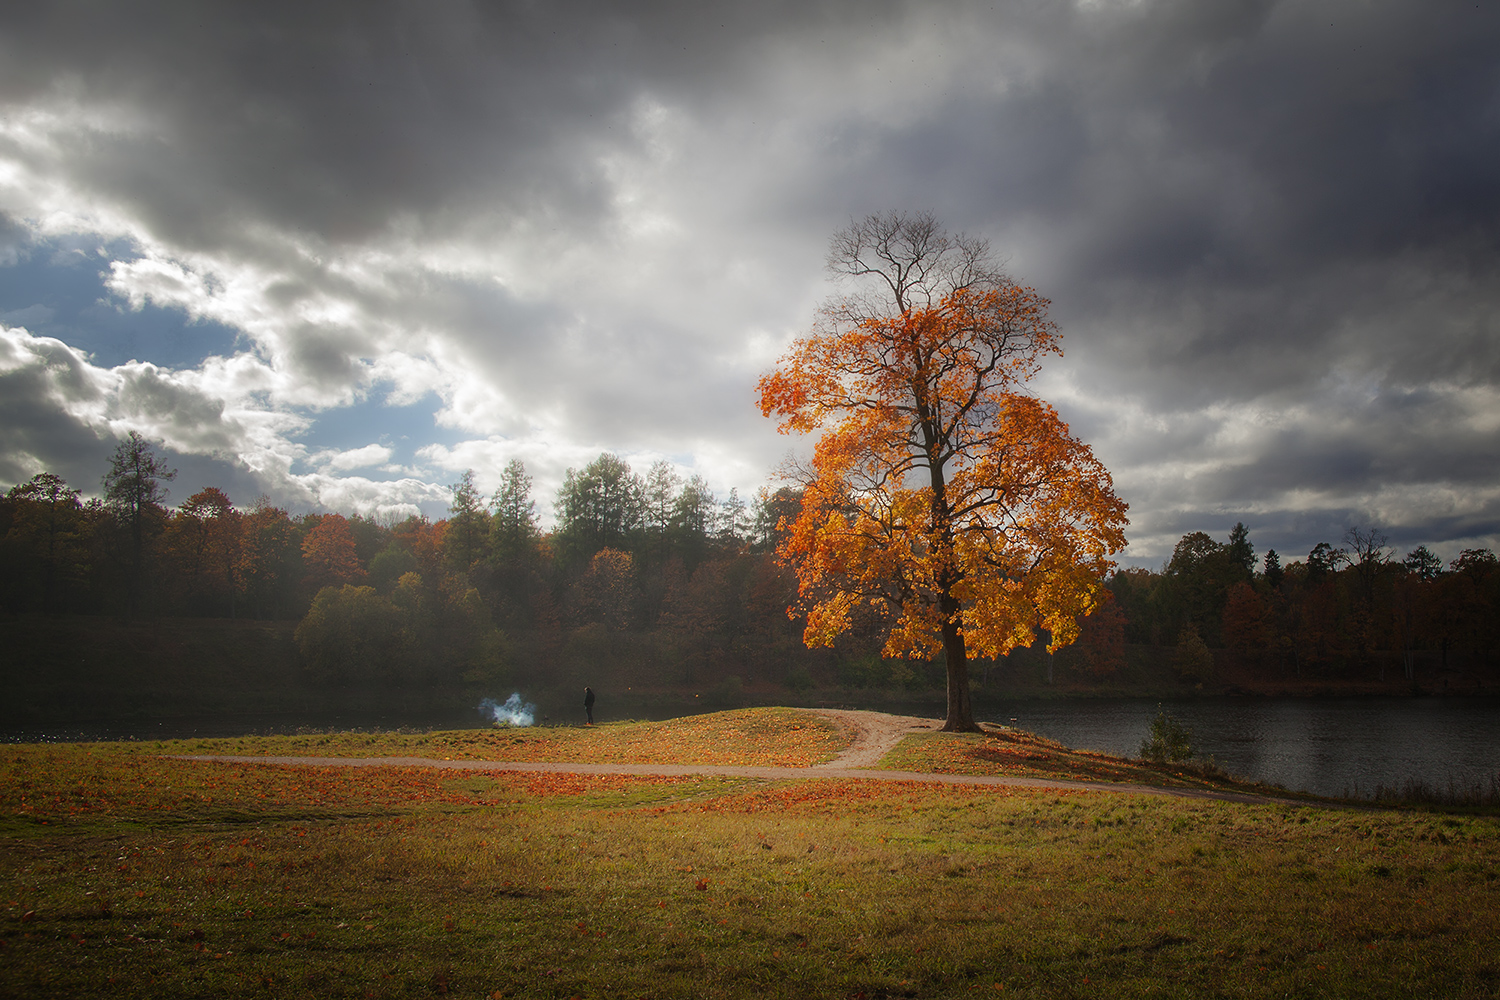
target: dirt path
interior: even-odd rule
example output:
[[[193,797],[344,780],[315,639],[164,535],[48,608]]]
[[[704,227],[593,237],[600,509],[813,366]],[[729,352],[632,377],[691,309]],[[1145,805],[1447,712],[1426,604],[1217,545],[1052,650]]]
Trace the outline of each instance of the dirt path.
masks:
[[[815,769],[872,768],[908,733],[936,731],[942,727],[942,721],[908,716],[898,716],[873,711],[821,709],[815,713],[839,722],[853,730],[851,745],[834,760],[820,765],[815,765]]]
[[[173,755],[186,760],[327,767],[332,766],[359,767],[393,766],[459,770],[657,776],[742,777],[775,780],[802,779],[857,779],[1132,794],[1295,806],[1316,806],[1322,804],[1241,793],[1185,788],[1168,788],[1132,784],[1002,776],[978,776],[879,770],[873,768],[907,733],[939,730],[942,721],[858,710],[818,710],[819,714],[837,720],[853,731],[851,745],[833,761],[805,768],[752,766],[650,764],[608,764],[450,760],[410,757],[353,758],[232,755]]]

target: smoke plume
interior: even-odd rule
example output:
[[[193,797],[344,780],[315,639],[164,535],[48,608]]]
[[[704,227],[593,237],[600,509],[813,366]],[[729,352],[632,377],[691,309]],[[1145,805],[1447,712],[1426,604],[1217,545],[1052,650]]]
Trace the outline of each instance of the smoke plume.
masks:
[[[535,724],[536,705],[523,702],[519,693],[512,693],[506,701],[502,704],[488,698],[483,700],[478,707],[479,713],[490,718],[495,726],[512,727],[529,727]]]

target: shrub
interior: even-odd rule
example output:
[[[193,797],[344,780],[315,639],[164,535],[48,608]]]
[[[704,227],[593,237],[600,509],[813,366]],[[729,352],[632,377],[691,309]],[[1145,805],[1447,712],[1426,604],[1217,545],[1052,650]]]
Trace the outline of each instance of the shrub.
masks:
[[[1214,660],[1211,652],[1195,627],[1190,623],[1183,628],[1178,638],[1178,642],[1173,659],[1173,667],[1185,680],[1202,682],[1211,678],[1214,672]]]
[[[1161,763],[1179,763],[1191,760],[1196,753],[1192,745],[1192,732],[1170,716],[1159,705],[1159,710],[1150,727],[1148,737],[1141,742],[1140,755],[1145,760]]]
[[[327,683],[362,683],[392,680],[399,672],[409,652],[404,617],[401,611],[372,587],[345,584],[340,587],[326,586],[318,592],[309,611],[295,631],[295,637],[306,669],[315,681]]]

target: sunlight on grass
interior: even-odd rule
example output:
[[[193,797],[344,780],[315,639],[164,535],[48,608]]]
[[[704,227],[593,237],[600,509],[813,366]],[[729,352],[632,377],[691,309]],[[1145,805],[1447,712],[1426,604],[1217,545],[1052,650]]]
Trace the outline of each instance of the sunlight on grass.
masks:
[[[810,711],[784,708],[758,708],[691,716],[662,722],[626,721],[591,727],[538,727],[459,730],[422,733],[384,732],[366,733],[348,732],[165,741],[143,745],[156,752],[199,754],[351,757],[412,756],[438,759],[658,764],[663,763],[805,767],[830,760],[849,745],[851,735],[839,724]]]

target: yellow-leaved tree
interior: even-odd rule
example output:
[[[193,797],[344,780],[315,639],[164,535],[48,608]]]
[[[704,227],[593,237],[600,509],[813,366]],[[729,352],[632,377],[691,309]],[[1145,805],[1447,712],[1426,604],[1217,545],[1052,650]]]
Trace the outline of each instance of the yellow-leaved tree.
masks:
[[[820,322],[758,383],[762,412],[779,418],[782,433],[820,431],[810,466],[791,470],[803,489],[800,513],[782,520],[778,556],[798,574],[806,644],[827,646],[851,626],[855,606],[873,604],[890,622],[884,655],[946,658],[948,688],[947,731],[975,731],[966,661],[1030,645],[1044,629],[1052,651],[1078,637],[1078,620],[1100,605],[1102,581],[1125,542],[1126,504],[1115,495],[1110,474],[1048,404],[1021,390],[1047,354],[1061,354],[1057,328],[1047,317],[1048,301],[1002,274],[983,240],[947,235],[929,214],[870,216],[834,235],[828,269],[856,286],[824,308]]]

